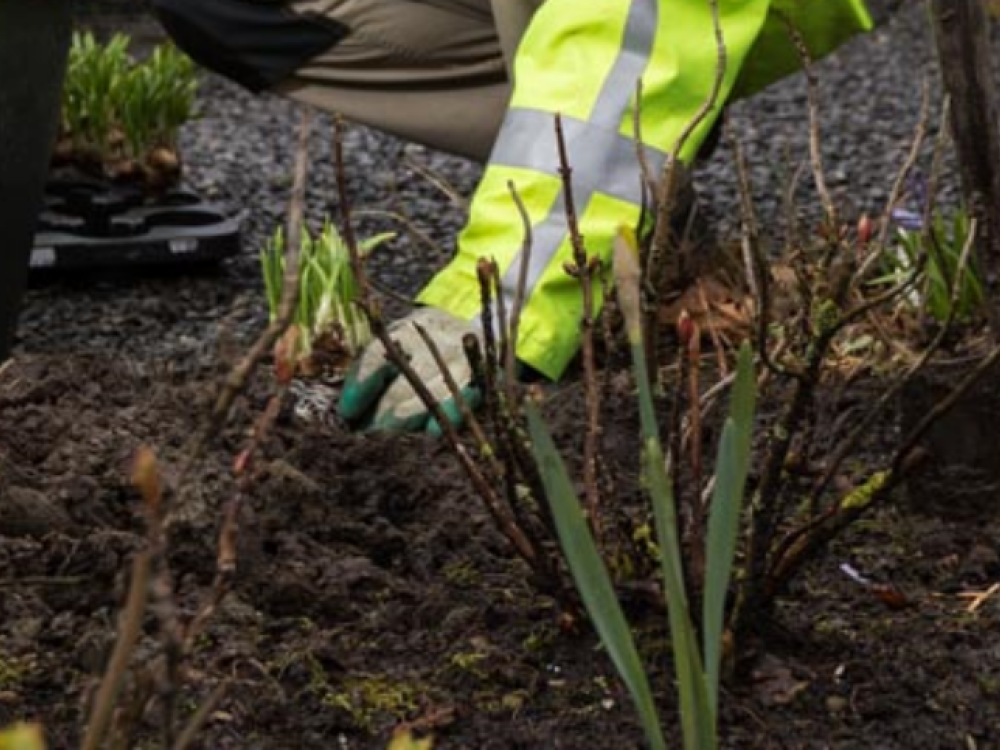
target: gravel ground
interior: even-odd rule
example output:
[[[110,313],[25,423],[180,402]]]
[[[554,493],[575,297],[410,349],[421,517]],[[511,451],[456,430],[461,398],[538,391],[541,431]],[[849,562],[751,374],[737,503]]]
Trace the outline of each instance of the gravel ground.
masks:
[[[256,256],[262,244],[282,219],[288,194],[297,108],[273,96],[252,97],[225,81],[207,75],[201,91],[200,117],[185,128],[182,145],[189,182],[207,197],[246,213],[244,252],[213,272],[137,276],[120,274],[86,275],[35,286],[27,297],[16,353],[100,352],[144,364],[169,362],[172,367],[198,366],[220,348],[249,340],[265,320]],[[932,82],[932,101],[939,102],[933,50],[920,4],[914,3],[887,25],[847,46],[817,67],[821,82],[823,143],[831,189],[843,201],[847,213],[880,210],[910,141],[919,111],[923,78]],[[434,248],[404,235],[378,253],[373,262],[376,278],[405,294],[413,294],[448,257],[453,237],[462,224],[462,213],[432,183],[407,166],[410,161],[430,169],[466,196],[473,190],[481,168],[462,159],[427,150],[363,128],[351,128],[346,145],[352,196],[356,209],[404,214],[431,238]],[[731,108],[731,122],[747,153],[760,214],[766,226],[777,228],[783,170],[807,157],[806,86],[799,75]],[[697,181],[703,202],[724,231],[734,226],[736,190],[727,148],[722,148],[699,170]],[[335,212],[330,120],[322,117],[313,141],[308,216],[314,226],[328,213]],[[396,219],[365,217],[359,230],[364,234],[402,227]],[[148,41],[156,32],[148,23],[141,26],[141,36]],[[802,206],[816,205],[804,188]],[[103,18],[105,30],[124,22]],[[946,194],[953,195],[951,178],[945,180]]]

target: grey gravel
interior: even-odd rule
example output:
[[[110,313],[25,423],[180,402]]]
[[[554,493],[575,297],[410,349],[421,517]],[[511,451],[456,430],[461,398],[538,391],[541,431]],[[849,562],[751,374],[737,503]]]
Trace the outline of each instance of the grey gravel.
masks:
[[[224,263],[218,270],[154,275],[85,275],[33,288],[28,295],[15,354],[97,352],[142,363],[197,367],[214,358],[220,349],[249,341],[266,321],[256,254],[285,216],[298,111],[293,104],[273,96],[251,96],[228,82],[206,74],[200,97],[200,118],[186,126],[181,140],[188,181],[206,197],[246,214],[244,249],[240,256]],[[853,42],[816,67],[821,83],[823,149],[831,188],[849,213],[881,211],[894,176],[902,162],[918,118],[922,80],[929,79],[936,110],[940,102],[933,49],[919,2],[911,4],[884,27]],[[388,230],[401,231],[398,239],[376,253],[371,265],[380,283],[412,296],[449,257],[454,236],[463,223],[463,212],[426,179],[405,166],[409,160],[424,166],[469,196],[481,171],[477,165],[360,127],[349,128],[346,145],[350,190],[362,235]],[[731,124],[749,158],[758,211],[767,230],[780,231],[782,173],[808,157],[805,78],[798,75],[730,108]],[[732,231],[736,218],[736,189],[729,151],[724,143],[698,173],[697,182],[702,201],[724,231]],[[314,228],[337,210],[331,154],[332,124],[322,116],[314,133],[307,218]],[[360,215],[367,210],[403,214],[431,238],[433,249],[408,235],[397,220]],[[807,185],[801,192],[801,205],[814,213],[815,201]],[[954,180],[948,172],[944,188],[945,200],[954,200]],[[136,23],[103,18],[104,31]],[[147,19],[142,27],[145,40],[155,36]]]

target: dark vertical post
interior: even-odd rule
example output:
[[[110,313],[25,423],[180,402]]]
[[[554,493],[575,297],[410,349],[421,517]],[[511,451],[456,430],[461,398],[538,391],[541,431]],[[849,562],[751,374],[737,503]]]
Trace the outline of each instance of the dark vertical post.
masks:
[[[969,210],[977,221],[976,254],[985,289],[988,316],[994,340],[1000,342],[1000,138],[995,84],[991,66],[990,24],[982,0],[928,0],[929,17],[934,31],[943,85],[951,100],[951,127],[959,162],[963,194]],[[995,453],[997,423],[1000,419],[1000,378],[993,372],[955,406],[949,414],[935,425],[923,443],[933,460],[908,483],[909,501],[915,510],[968,521],[1000,514],[1000,468]],[[941,363],[929,366],[908,384],[901,395],[901,427],[903,435],[919,424],[931,407],[945,397],[964,375],[969,365]]]
[[[981,0],[930,0],[930,13],[936,41],[943,83],[951,101],[951,125],[959,161],[963,193],[969,209],[978,222],[977,258],[985,283],[989,318],[994,338],[1000,340],[1000,136],[996,86],[991,64],[990,29],[992,25]]]
[[[52,146],[56,135],[60,97],[71,28],[72,0],[0,0],[0,363],[9,356],[15,326],[26,282],[31,248]]]

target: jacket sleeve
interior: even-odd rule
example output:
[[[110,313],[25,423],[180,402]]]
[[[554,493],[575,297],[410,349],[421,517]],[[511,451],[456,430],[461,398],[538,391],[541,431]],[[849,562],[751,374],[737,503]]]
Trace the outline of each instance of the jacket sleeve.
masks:
[[[641,177],[632,136],[637,83],[642,80],[641,122],[647,157],[658,173],[682,133],[708,97],[716,76],[717,55],[711,11],[706,0],[547,0],[536,14],[516,54],[514,91],[501,132],[472,203],[469,222],[459,239],[458,253],[421,294],[420,301],[473,321],[482,314],[475,264],[483,256],[497,260],[510,310],[522,261],[523,230],[507,185],[512,183],[525,203],[533,229],[526,293],[517,351],[519,358],[549,377],[558,378],[578,349],[582,301],[577,281],[564,273],[564,263],[571,259],[554,127],[555,114],[561,114],[573,180],[573,198],[588,252],[609,264],[613,239],[619,225],[638,223],[641,204]],[[779,0],[718,0],[727,59],[719,105],[692,134],[680,155],[685,162],[693,156],[731,94],[744,66],[767,24],[770,7]],[[812,0],[816,3],[857,5],[860,0]],[[810,4],[810,0],[784,0],[783,4]]]

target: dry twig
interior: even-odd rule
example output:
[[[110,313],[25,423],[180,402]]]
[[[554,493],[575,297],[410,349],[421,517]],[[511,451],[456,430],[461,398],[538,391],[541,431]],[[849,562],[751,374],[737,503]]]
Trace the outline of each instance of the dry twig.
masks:
[[[511,510],[501,499],[490,482],[473,459],[459,437],[456,427],[446,416],[437,400],[411,366],[407,356],[389,334],[376,301],[371,293],[371,288],[353,229],[351,211],[343,153],[343,121],[338,118],[335,124],[334,151],[337,185],[342,221],[342,233],[351,258],[351,267],[358,284],[358,304],[369,319],[374,335],[385,349],[387,358],[396,366],[441,428],[443,436],[462,466],[477,492],[483,499],[498,528],[524,560],[547,579],[553,580],[546,557],[537,551],[514,518]]]
[[[243,358],[228,374],[223,382],[211,412],[202,426],[185,446],[184,455],[176,484],[174,505],[179,509],[183,507],[186,495],[188,478],[210,442],[216,437],[223,427],[237,398],[245,389],[257,367],[272,351],[275,345],[291,324],[299,298],[299,264],[308,168],[308,149],[313,117],[311,109],[304,108],[301,115],[295,161],[292,193],[287,220],[285,265],[281,301],[277,315]],[[175,508],[168,506],[165,511],[166,525],[170,527]]]
[[[516,409],[518,400],[515,391],[515,384],[517,379],[516,368],[516,351],[519,338],[521,316],[524,304],[533,243],[533,233],[529,215],[524,203],[512,181],[508,181],[508,187],[522,223],[524,235],[521,251],[521,262],[509,322],[509,335],[510,347],[505,353],[504,363],[508,403],[511,409]]]
[[[427,167],[418,163],[411,158],[407,157],[403,161],[404,166],[412,170],[433,186],[440,192],[457,208],[467,215],[469,210],[468,201],[462,196],[460,192],[443,177]]]
[[[753,206],[751,181],[743,149],[735,134],[731,134],[730,143],[736,168],[741,220],[741,243],[746,274],[756,308],[756,334],[757,348],[762,362],[767,369],[777,375],[797,377],[797,373],[781,365],[773,358],[769,341],[772,302],[771,297],[771,272],[760,241],[759,227]]]
[[[923,82],[920,112],[907,155],[893,182],[883,213],[876,247],[880,250],[886,247],[889,229],[892,223],[892,212],[897,206],[905,188],[906,180],[914,168],[919,158],[926,135],[927,126],[930,110],[930,92],[928,80],[925,78]],[[863,279],[868,268],[866,264],[859,272],[859,276]]]
[[[798,54],[806,77],[809,121],[809,146],[810,160],[815,186],[821,202],[828,228],[836,237],[836,230],[839,225],[837,209],[827,185],[821,150],[821,138],[819,122],[819,107],[818,84],[807,44],[799,31],[787,16],[781,16],[788,35]]]
[[[217,686],[192,717],[179,736],[173,746],[172,750],[186,750],[193,745],[198,735],[223,699],[229,687],[229,681],[224,681]]]
[[[110,724],[124,680],[132,654],[142,632],[142,625],[148,599],[149,584],[152,570],[152,556],[148,550],[137,554],[133,562],[131,580],[126,603],[119,615],[117,635],[113,651],[93,704],[84,738],[81,746],[82,750],[98,750]]]
[[[158,684],[162,707],[162,737],[165,747],[174,746],[176,697],[179,687],[182,663],[189,650],[190,639],[199,627],[183,627],[178,616],[167,558],[167,536],[174,512],[182,508],[191,473],[210,442],[226,423],[233,403],[246,386],[257,366],[283,334],[292,320],[298,294],[298,262],[305,188],[308,138],[311,118],[307,110],[302,119],[296,166],[295,187],[289,213],[288,245],[282,304],[277,318],[259,338],[244,359],[231,371],[222,385],[214,407],[199,430],[186,445],[172,504],[164,493],[155,457],[148,451],[141,451],[136,458],[134,481],[143,496],[147,525],[147,550],[136,556],[128,601],[122,611],[115,649],[97,695],[84,743],[84,749],[98,748],[108,730],[131,654],[141,631],[143,614],[148,603],[159,621],[163,652],[148,669],[147,676]],[[152,682],[144,676],[133,698],[133,709],[122,713],[137,717],[145,707],[146,693]],[[203,609],[191,625],[203,625],[211,611]],[[217,585],[215,597],[221,599],[226,589]]]
[[[596,257],[589,257],[579,227],[573,193],[572,172],[566,147],[561,118],[557,115],[555,120],[556,136],[559,154],[559,170],[562,181],[566,220],[573,252],[573,266],[567,269],[579,282],[582,294],[581,335],[581,352],[583,364],[587,423],[584,446],[584,481],[585,503],[590,524],[596,537],[600,539],[600,501],[598,483],[598,448],[601,439],[600,404],[601,391],[598,382],[594,346],[594,320],[595,316],[594,281],[602,272],[600,260]]]

